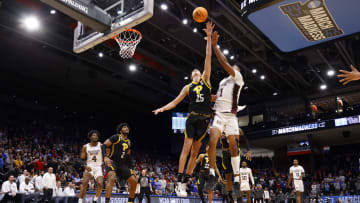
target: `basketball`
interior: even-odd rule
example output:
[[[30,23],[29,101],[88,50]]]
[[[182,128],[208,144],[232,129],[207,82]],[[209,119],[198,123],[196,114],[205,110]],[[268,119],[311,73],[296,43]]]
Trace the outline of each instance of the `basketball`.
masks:
[[[193,14],[193,18],[196,22],[200,23],[205,22],[208,16],[208,14],[207,10],[203,7],[198,7],[194,9]]]

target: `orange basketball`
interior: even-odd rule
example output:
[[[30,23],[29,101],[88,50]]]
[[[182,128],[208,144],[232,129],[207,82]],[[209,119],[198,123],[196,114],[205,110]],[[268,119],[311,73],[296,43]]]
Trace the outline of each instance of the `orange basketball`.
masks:
[[[198,7],[194,9],[193,14],[193,18],[196,22],[200,23],[205,22],[208,16],[208,14],[207,10],[203,7]]]

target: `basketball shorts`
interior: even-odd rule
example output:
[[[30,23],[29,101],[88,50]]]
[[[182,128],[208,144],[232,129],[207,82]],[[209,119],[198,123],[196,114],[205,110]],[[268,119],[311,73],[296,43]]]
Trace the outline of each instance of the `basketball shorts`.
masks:
[[[222,166],[225,173],[226,174],[232,174],[233,172],[231,162],[231,156],[229,151],[223,151],[222,154]]]
[[[197,183],[198,187],[198,191],[202,191],[204,188],[205,182],[206,182],[209,175],[209,172],[207,171],[200,171],[199,176]]]
[[[294,183],[295,191],[302,192],[304,192],[304,188],[303,181],[301,180],[294,180],[293,183]]]
[[[120,162],[116,163],[114,162],[116,161],[112,161],[112,165],[110,166],[106,166],[105,168],[108,174],[111,171],[115,171],[116,175],[117,176],[119,181],[123,180],[127,180],[130,176],[134,174],[132,170],[125,164]]]
[[[87,166],[91,168],[91,171],[89,173],[95,178],[93,179],[97,179],[99,177],[103,177],[103,173],[102,168],[101,166],[93,166],[89,165]]]
[[[202,141],[205,137],[207,135],[210,123],[210,118],[199,115],[191,115],[187,118],[186,123],[186,127],[184,131],[185,137],[188,138],[192,138],[197,141]]]
[[[250,191],[250,186],[249,182],[245,181],[242,181],[240,185],[240,191]]]
[[[220,113],[216,112],[212,124],[212,128],[216,128],[225,134],[226,137],[230,135],[239,135],[239,128],[238,119],[235,114],[229,113]]]

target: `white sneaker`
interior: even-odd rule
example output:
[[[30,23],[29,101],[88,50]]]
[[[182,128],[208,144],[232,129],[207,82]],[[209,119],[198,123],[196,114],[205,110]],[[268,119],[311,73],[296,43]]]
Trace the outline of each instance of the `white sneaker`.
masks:
[[[175,190],[175,194],[176,192],[177,196],[180,196],[178,197],[182,196],[182,183],[181,182],[177,182],[176,185]]]
[[[181,185],[181,189],[182,197],[187,197],[187,193],[186,188],[187,190],[187,184],[186,183],[182,183]]]

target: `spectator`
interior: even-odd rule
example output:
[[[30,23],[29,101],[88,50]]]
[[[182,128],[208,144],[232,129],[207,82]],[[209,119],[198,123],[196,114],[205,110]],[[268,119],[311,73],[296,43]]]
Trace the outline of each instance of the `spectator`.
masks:
[[[22,162],[21,158],[19,154],[16,156],[16,160],[14,162],[16,168],[20,169],[23,165],[23,160]]]
[[[166,185],[167,183],[163,176],[162,176],[160,180],[161,185],[160,190],[162,195],[166,194],[165,193]]]
[[[44,188],[43,179],[43,173],[45,172],[41,171],[36,171],[35,174],[34,178],[33,176],[33,181],[32,181],[35,186],[35,190],[39,192],[43,192],[43,186]]]
[[[71,182],[69,182],[67,186],[66,188],[65,186],[64,193],[67,198],[69,203],[75,203],[77,198],[75,196],[75,184],[74,184]]]
[[[65,199],[64,195],[65,197],[65,195],[63,190],[61,186],[61,181],[57,181],[56,183],[55,194],[55,203],[63,202]]]
[[[263,196],[264,202],[269,203],[270,201],[270,195],[269,191],[267,187],[265,187],[264,194],[264,198]]]
[[[19,184],[20,185],[25,182],[26,177],[30,177],[28,176],[30,175],[26,169],[22,172],[24,173],[19,176],[18,177],[17,181]]]
[[[281,203],[285,203],[286,198],[285,193],[284,195],[282,190],[280,190],[278,195],[277,196],[276,200],[277,198],[277,202]]]
[[[290,203],[296,203],[296,194],[294,190],[293,189],[290,193],[290,194],[287,195],[287,202]]]
[[[5,194],[4,199],[3,197],[3,202],[12,201],[16,202],[17,198],[17,191],[18,193],[16,182],[15,184],[15,179],[13,175],[10,175],[8,181],[5,181],[2,185],[2,187],[1,192]]]
[[[44,162],[42,161],[42,157],[40,156],[38,160],[35,161],[34,166],[34,170],[37,171],[44,171]]]
[[[254,195],[255,202],[262,203],[263,201],[264,192],[261,185],[258,185],[255,190]]]
[[[45,200],[47,202],[50,202],[52,198],[54,190],[56,187],[56,178],[54,173],[53,175],[53,169],[54,168],[50,167],[48,168],[48,172],[44,174],[43,178],[43,182],[44,188],[43,187]]]
[[[19,191],[21,193],[25,194],[25,202],[32,202],[37,200],[35,193],[35,189],[33,184],[30,181],[30,177],[27,176],[24,182],[20,184]]]
[[[166,186],[165,196],[166,195],[172,195],[174,192],[174,183],[172,179],[170,179]]]
[[[161,183],[158,176],[157,176],[154,181],[155,194],[157,195],[161,195]]]

